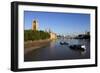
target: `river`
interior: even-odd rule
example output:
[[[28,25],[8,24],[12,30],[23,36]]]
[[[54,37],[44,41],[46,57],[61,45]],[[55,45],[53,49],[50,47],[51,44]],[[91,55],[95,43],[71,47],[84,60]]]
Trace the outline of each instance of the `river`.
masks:
[[[62,39],[56,39],[58,40],[53,40],[49,43],[51,44],[49,44],[44,47],[36,49],[31,51],[26,54],[24,54],[24,60],[25,62],[32,61],[40,61],[55,60],[70,60],[73,59],[71,60],[76,59],[89,59],[90,57],[90,40],[88,39],[64,39],[64,41],[65,41],[70,44],[68,45],[61,45],[60,42],[63,41]],[[69,45],[72,45],[74,44],[78,44],[85,45],[86,46],[86,50],[84,51],[76,50],[72,50],[70,47],[69,49]]]

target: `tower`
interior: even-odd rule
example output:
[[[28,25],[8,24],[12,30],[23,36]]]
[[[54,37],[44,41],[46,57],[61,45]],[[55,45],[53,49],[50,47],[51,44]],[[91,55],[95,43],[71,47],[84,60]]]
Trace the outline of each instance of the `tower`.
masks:
[[[32,30],[34,31],[38,30],[38,21],[36,19],[32,21]]]

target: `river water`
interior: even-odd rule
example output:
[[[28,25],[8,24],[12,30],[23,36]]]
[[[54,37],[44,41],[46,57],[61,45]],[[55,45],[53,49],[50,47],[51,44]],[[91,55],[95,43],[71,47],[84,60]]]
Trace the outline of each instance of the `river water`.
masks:
[[[64,60],[79,59],[89,59],[90,57],[90,40],[88,39],[64,39],[64,41],[65,41],[70,44],[68,45],[61,45],[60,42],[63,41],[61,38],[60,39],[54,40],[51,41],[50,44],[49,44],[44,47],[36,49],[31,51],[26,54],[24,54],[24,60],[25,62],[32,61],[40,61],[55,60]],[[69,49],[69,45],[72,45],[74,44],[78,44],[85,45],[86,46],[86,50],[84,51],[76,50],[72,50],[70,47]]]

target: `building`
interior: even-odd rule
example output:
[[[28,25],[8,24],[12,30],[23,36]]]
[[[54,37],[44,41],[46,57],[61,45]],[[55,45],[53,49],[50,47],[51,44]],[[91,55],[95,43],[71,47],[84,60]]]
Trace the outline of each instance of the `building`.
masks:
[[[48,29],[44,30],[50,34],[50,39],[56,39],[57,37],[57,36],[54,32],[53,33],[49,27]]]
[[[32,21],[32,30],[37,31],[38,29],[38,21],[36,19]]]
[[[57,39],[57,35],[55,33],[51,32],[50,33],[50,39]]]
[[[32,30],[34,31],[38,31],[39,30],[38,27],[39,25],[37,20],[36,19],[32,21]],[[46,33],[47,31],[50,35],[50,39],[56,39],[57,37],[58,36],[49,29],[51,28],[45,30]]]

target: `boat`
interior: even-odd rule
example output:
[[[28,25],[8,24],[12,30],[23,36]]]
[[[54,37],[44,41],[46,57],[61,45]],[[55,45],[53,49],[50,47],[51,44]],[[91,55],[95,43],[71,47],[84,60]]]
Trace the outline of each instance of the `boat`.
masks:
[[[70,49],[76,50],[85,51],[86,50],[86,46],[84,45],[70,45],[70,47],[69,45]]]
[[[61,45],[68,45],[68,43],[66,42],[60,42]]]

